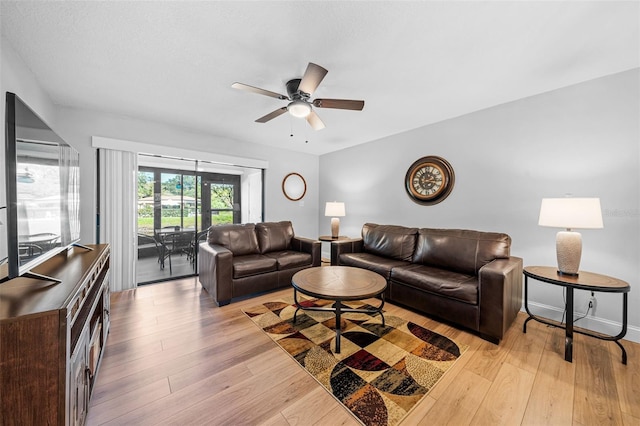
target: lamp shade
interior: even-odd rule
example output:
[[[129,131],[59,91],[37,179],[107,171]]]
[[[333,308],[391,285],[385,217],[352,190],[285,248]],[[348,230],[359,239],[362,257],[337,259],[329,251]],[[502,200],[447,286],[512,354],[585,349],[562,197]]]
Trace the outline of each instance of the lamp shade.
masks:
[[[338,217],[344,217],[345,215],[345,204],[342,202],[328,202],[326,203],[325,212],[325,216]]]
[[[542,200],[539,217],[539,226],[554,227],[570,229],[594,229],[603,228],[603,222],[600,202],[599,198],[544,198]]]

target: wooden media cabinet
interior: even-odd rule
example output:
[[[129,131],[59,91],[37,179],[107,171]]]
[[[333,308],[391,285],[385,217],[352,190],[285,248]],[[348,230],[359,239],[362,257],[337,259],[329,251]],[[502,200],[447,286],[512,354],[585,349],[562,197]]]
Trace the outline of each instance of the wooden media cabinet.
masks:
[[[110,323],[109,314],[110,305],[109,278],[110,249],[108,244],[81,247],[73,247],[35,267],[31,272],[57,279],[61,283],[24,277],[19,277],[0,284],[0,425],[48,424],[53,425],[82,425],[85,421],[91,395],[107,338]]]

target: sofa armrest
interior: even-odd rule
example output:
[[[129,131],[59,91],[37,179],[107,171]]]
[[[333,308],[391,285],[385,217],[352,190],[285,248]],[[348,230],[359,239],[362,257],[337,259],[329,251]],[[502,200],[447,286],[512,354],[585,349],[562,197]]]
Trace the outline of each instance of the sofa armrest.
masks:
[[[479,332],[494,341],[501,340],[522,307],[522,288],[523,260],[518,257],[511,257],[506,259],[496,259],[482,267],[479,272],[479,297],[480,317]]]
[[[346,253],[358,253],[363,251],[364,244],[362,238],[349,238],[351,239],[346,239],[331,241],[331,266],[340,266],[339,258],[341,254]]]
[[[291,241],[291,246],[292,250],[311,254],[312,258],[312,266],[321,266],[321,243],[320,241],[307,238],[303,237],[294,236]]]
[[[213,245],[206,242],[199,245],[199,280],[201,284],[219,306],[225,305],[229,303],[233,295],[232,281],[233,279],[233,253],[229,250],[219,245]]]

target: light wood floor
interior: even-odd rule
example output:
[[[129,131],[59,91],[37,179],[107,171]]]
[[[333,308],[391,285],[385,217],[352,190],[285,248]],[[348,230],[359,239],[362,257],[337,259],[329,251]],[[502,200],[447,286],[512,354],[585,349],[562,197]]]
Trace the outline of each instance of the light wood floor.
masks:
[[[149,425],[234,425],[255,424],[278,425],[357,425],[357,421],[313,379],[244,315],[240,309],[292,293],[284,290],[233,303],[221,308],[216,307],[195,277],[112,294],[112,326],[90,405],[88,424]],[[579,335],[574,338],[574,363],[564,362],[564,339],[561,330],[530,321],[526,335],[521,332],[525,314],[520,315],[500,345],[494,345],[475,336],[387,303],[386,311],[413,321],[470,346],[468,350],[405,420],[403,425],[636,425],[640,424],[640,344],[624,341],[628,356],[628,366],[621,365],[619,348],[615,344]]]

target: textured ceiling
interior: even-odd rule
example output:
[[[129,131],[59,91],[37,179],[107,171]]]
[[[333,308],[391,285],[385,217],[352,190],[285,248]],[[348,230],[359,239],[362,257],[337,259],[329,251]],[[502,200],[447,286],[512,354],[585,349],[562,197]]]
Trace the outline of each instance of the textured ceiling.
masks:
[[[221,137],[317,154],[330,152],[492,106],[640,66],[639,2],[518,2],[424,2],[339,2],[335,1],[241,2],[204,1],[200,2],[15,2],[1,1],[2,34],[27,64],[55,104],[163,122]],[[285,82],[302,76],[308,62],[314,62],[330,70],[313,97],[365,99],[363,112],[316,109],[327,128],[315,132],[304,121],[285,114],[265,124],[255,123],[255,119],[286,105],[285,101],[231,89],[231,84],[236,81],[285,94]]]

